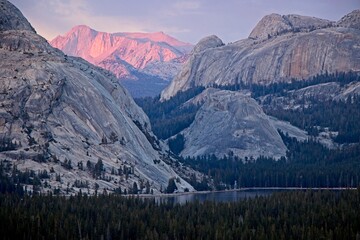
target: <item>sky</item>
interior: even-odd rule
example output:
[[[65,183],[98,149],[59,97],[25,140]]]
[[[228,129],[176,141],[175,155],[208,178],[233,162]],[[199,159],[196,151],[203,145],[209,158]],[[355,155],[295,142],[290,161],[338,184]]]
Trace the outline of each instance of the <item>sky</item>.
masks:
[[[360,9],[360,0],[221,0],[119,0],[9,0],[19,8],[39,34],[49,40],[59,35],[63,35],[74,26],[84,24],[98,31],[111,32],[155,32],[162,31],[180,40],[194,44],[204,37],[215,34],[226,43],[233,42],[247,37],[260,19],[264,16],[271,13],[286,14],[297,14],[322,18],[336,21],[346,14],[356,9]]]

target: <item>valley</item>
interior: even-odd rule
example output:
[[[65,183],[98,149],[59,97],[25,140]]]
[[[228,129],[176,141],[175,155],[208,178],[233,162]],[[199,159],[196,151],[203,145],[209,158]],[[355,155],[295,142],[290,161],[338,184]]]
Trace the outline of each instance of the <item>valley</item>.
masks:
[[[90,195],[102,190],[126,193],[155,193],[233,188],[236,181],[240,187],[356,187],[360,181],[358,168],[360,116],[359,95],[360,91],[356,42],[359,35],[357,27],[358,10],[351,12],[337,22],[294,15],[266,15],[257,25],[247,39],[226,45],[215,35],[204,38],[189,52],[192,45],[181,42],[161,32],[145,34],[141,33],[108,33],[96,31],[84,25],[76,26],[64,36],[59,36],[50,43],[69,54],[82,57],[94,64],[109,69],[101,64],[116,58],[138,70],[146,69],[160,60],[165,64],[181,57],[183,66],[171,83],[159,96],[132,99],[118,82],[124,72],[114,72],[115,76],[79,58],[69,56],[54,48],[38,35],[22,15],[5,1],[3,5],[4,19],[15,18],[17,23],[3,21],[1,52],[8,61],[2,63],[2,133],[1,152],[3,173],[11,176],[22,175],[22,183],[34,190],[71,194],[85,189]],[[335,45],[340,58],[344,58],[344,64],[337,64],[333,61],[323,60],[321,69],[309,69],[309,65],[319,58],[307,58],[299,65],[301,74],[284,70],[290,60],[279,59],[267,76],[262,73],[263,68],[259,67],[250,78],[237,74],[235,78],[227,72],[247,74],[251,66],[236,67],[250,57],[255,61],[262,54],[273,56],[277,48],[291,56],[298,50],[293,43],[309,38],[322,40],[323,34],[335,34],[351,36],[346,43]],[[326,49],[335,42],[324,42],[324,46],[308,45],[315,50],[306,54],[316,55],[326,44]],[[226,67],[219,67],[226,59],[231,60]],[[207,71],[215,71],[203,82]],[[346,41],[340,36],[339,42]],[[261,34],[268,31],[267,37]],[[147,78],[141,75],[143,82]]]
[[[98,31],[86,25],[74,25],[65,3],[53,2],[58,8],[52,13],[54,17],[64,10],[64,24],[73,24],[71,30],[50,40],[43,38],[17,7],[7,0],[0,1],[0,239],[286,239],[358,239],[360,235],[360,27],[360,10],[356,9],[335,20],[293,14],[281,15],[273,12],[262,17],[246,38],[225,44],[216,34],[204,37],[195,45],[181,41],[161,31],[152,31],[150,18],[138,31],[109,32]],[[100,23],[112,17],[115,13],[99,19],[87,6],[95,3],[77,2],[78,19],[85,19],[89,10]],[[196,11],[200,5],[182,3],[171,7],[200,16],[206,12]],[[190,28],[166,28],[172,33],[185,36]],[[165,13],[160,6],[158,14],[161,18],[183,16],[184,12],[175,14]],[[119,21],[119,27],[132,28]]]

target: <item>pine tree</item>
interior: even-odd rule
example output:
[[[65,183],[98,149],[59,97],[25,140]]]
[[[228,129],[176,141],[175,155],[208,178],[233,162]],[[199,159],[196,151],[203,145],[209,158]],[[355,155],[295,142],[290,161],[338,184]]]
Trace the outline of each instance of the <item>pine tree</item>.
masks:
[[[175,180],[174,178],[170,178],[168,184],[167,188],[166,189],[166,193],[172,193],[176,190],[178,189],[176,185]]]

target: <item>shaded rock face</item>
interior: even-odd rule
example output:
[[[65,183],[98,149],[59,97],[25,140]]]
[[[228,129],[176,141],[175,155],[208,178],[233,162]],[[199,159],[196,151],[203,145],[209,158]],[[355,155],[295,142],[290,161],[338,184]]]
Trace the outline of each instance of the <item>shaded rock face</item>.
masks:
[[[177,40],[161,32],[153,33],[108,33],[95,31],[87,26],[82,25],[75,27],[63,36],[58,36],[50,42],[51,45],[63,51],[68,55],[81,57],[94,64],[111,71],[119,78],[137,79],[130,66],[140,71],[147,67],[147,73],[158,76],[156,72],[158,69],[157,67],[153,72],[150,63],[170,63],[178,68],[179,62],[172,62],[172,60],[179,58],[183,56],[190,51],[192,45]],[[166,67],[159,76],[166,76],[170,74],[173,77],[172,73]],[[164,78],[168,80],[171,78]]]
[[[30,23],[26,20],[21,12],[14,6],[8,2],[4,0],[0,0],[0,9],[1,13],[0,20],[0,31],[13,30],[26,30],[30,31],[35,32],[34,28],[30,25]]]
[[[256,101],[243,93],[219,90],[209,88],[206,93],[202,94],[203,98],[200,96],[193,100],[198,104],[203,104],[197,113],[194,121],[189,128],[185,129],[182,133],[185,139],[185,145],[184,149],[180,154],[184,156],[197,156],[214,154],[219,157],[232,153],[244,159],[253,157],[264,156],[279,158],[285,155],[287,150],[280,136],[269,117],[264,113]]]
[[[0,108],[0,140],[8,139],[16,145],[15,149],[6,149],[0,152],[0,159],[7,159],[20,170],[28,170],[52,172],[48,181],[53,188],[64,189],[68,186],[72,186],[76,180],[87,182],[91,193],[97,183],[101,189],[128,188],[135,182],[149,182],[155,192],[166,185],[170,177],[178,177],[177,173],[164,161],[171,162],[162,151],[161,143],[157,141],[151,131],[149,120],[142,110],[134,102],[128,92],[119,85],[116,78],[109,72],[94,66],[79,58],[65,56],[61,51],[51,47],[46,40],[35,33],[29,23],[11,3],[0,0],[0,19],[16,19],[16,24],[11,26],[6,22],[0,22],[0,38]],[[101,179],[91,173],[91,167],[97,163],[101,159],[105,167]],[[193,189],[186,181],[182,180],[178,187]],[[131,169],[127,180],[125,182],[125,169]],[[56,181],[56,175],[61,176],[61,181]],[[75,187],[72,191],[80,190]],[[120,176],[118,169],[122,169]]]
[[[206,49],[192,54],[181,70],[161,95],[162,100],[168,99],[179,91],[184,91],[194,86],[228,85],[242,83],[268,84],[272,82],[285,81],[292,79],[307,79],[317,74],[354,71],[360,71],[360,31],[354,27],[358,24],[359,11],[354,11],[337,24],[342,26],[337,28],[335,23],[325,20],[295,15],[282,16],[275,14],[264,17],[255,28],[248,38],[228,45]]]

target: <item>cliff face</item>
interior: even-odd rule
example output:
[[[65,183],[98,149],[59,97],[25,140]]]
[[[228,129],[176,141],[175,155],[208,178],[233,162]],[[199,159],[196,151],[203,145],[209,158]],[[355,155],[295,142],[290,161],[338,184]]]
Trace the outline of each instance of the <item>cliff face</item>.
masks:
[[[282,16],[275,14],[264,17],[253,30],[248,38],[225,46],[206,48],[201,51],[193,51],[189,59],[168,87],[163,91],[161,96],[163,100],[168,99],[179,91],[183,91],[195,86],[203,86],[236,84],[240,82],[265,84],[278,81],[287,81],[291,79],[304,79],[318,74],[353,71],[360,71],[360,48],[359,11],[357,10],[344,17],[337,23],[315,18],[295,15]],[[209,41],[209,37],[199,42],[202,47],[205,41]],[[194,49],[199,48],[195,45]]]
[[[96,189],[95,184],[99,185],[101,189],[130,188],[134,182],[139,183],[148,181],[155,192],[166,185],[170,178],[179,176],[168,164],[173,160],[166,158],[161,146],[152,133],[148,118],[134,102],[127,91],[122,88],[112,74],[79,58],[69,57],[49,45],[46,40],[37,34],[19,11],[8,1],[0,0],[0,59],[0,131],[1,147],[0,158],[8,160],[20,170],[47,171],[50,175],[48,182],[53,189],[57,188],[64,189],[78,181],[87,182],[90,191]],[[104,169],[97,176],[91,170],[101,158]],[[180,189],[192,188],[186,181],[181,180]],[[72,187],[72,191],[78,191],[79,187]],[[125,182],[126,171],[128,176]],[[154,160],[159,160],[156,165]],[[56,180],[58,175],[61,180]]]

